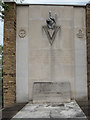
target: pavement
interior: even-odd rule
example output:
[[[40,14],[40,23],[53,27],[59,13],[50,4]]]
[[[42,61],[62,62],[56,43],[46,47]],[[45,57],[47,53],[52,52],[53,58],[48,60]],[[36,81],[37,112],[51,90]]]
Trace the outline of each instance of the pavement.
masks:
[[[21,110],[27,103],[16,103],[6,108],[3,108],[2,111],[2,120],[9,120]]]
[[[2,120],[9,120],[15,116],[21,109],[23,109],[24,106],[28,104],[26,103],[17,103],[13,104],[13,105],[6,108],[2,109]],[[89,120],[90,120],[90,101],[85,101],[81,102],[76,102],[78,103],[80,107],[83,111],[87,117],[88,119]],[[36,120],[43,120],[39,118],[39,119]],[[74,118],[72,119],[74,120]],[[20,120],[19,118],[18,120]],[[45,118],[44,120],[46,120]],[[59,118],[58,120],[60,120]],[[23,120],[23,119],[22,118],[22,120]],[[30,119],[29,118],[29,120],[30,120]],[[55,120],[55,119],[54,118],[54,120]],[[65,120],[66,120],[66,119],[65,118]],[[76,118],[76,120],[77,120],[77,119]]]
[[[90,120],[90,100],[88,101],[77,101],[78,104],[87,117],[88,119],[89,120]]]
[[[72,101],[68,103],[53,104],[55,103],[51,104],[50,103],[46,104],[33,104],[29,103],[23,107],[24,108],[20,110],[12,119],[13,120],[13,119],[17,119],[19,118],[24,119],[29,118],[27,119],[32,118],[30,119],[39,118],[43,118],[41,119],[48,118],[56,118],[54,119],[58,118],[62,120],[65,119],[71,119],[69,120],[73,119],[72,120],[76,119],[77,120],[77,119],[80,120],[87,120],[87,118],[84,113],[79,106],[76,101]]]

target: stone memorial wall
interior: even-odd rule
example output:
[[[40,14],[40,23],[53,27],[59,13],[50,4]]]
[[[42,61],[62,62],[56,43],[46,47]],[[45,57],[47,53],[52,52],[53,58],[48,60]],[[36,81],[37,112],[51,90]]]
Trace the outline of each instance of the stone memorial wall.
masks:
[[[87,5],[86,8],[81,6],[58,6],[52,5],[54,6],[44,5],[17,5],[13,2],[7,4],[11,7],[10,8],[9,12],[5,14],[4,29],[4,46],[3,73],[3,94],[4,106],[8,106],[16,102],[28,102],[28,101],[33,99],[33,86],[34,82],[54,82],[59,83],[66,82],[70,83],[71,89],[71,99],[82,100],[87,100],[88,94],[90,97],[90,91],[88,86],[89,86],[89,9],[90,5]],[[53,18],[54,17],[56,13],[56,25],[60,27],[60,28],[57,32],[54,40],[51,46],[48,36],[43,28],[43,26],[47,25],[46,21],[49,17],[49,14],[50,10]],[[51,36],[53,36],[53,29],[51,32],[49,29],[49,35],[52,40]],[[87,79],[87,70],[88,72],[88,80]],[[87,45],[86,42],[86,37],[87,39]],[[87,60],[87,55],[88,57],[88,63]],[[87,21],[86,18],[86,14],[87,16]],[[87,80],[88,84],[87,86]],[[87,91],[88,88],[88,93]]]
[[[33,84],[35,82],[70,82],[71,88],[71,98],[73,99],[77,99],[81,100],[82,99],[86,100],[87,98],[87,70],[86,39],[86,16],[85,9],[84,7],[64,6],[52,6],[46,5],[48,6],[40,5],[30,5],[28,6],[17,6],[17,27],[16,48],[16,75],[17,73],[16,80],[17,85],[16,93],[16,97],[18,102],[22,101],[22,102],[30,100],[32,100],[32,96]],[[57,33],[54,41],[52,45],[51,45],[47,35],[44,29],[43,28],[46,24],[46,20],[48,19],[50,10],[53,18],[57,14],[56,25],[60,27],[60,29]],[[52,33],[49,32],[49,34],[54,34],[52,30]],[[21,32],[24,35],[20,36]]]

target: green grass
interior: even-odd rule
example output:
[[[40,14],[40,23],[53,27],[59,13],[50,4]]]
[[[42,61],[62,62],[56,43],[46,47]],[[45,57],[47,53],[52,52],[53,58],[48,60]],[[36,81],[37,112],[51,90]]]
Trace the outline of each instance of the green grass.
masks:
[[[2,106],[2,95],[0,95],[0,109]]]
[[[0,65],[2,65],[2,58],[0,58]]]
[[[0,108],[2,105],[2,79],[0,77]]]
[[[0,68],[0,109],[2,105],[2,68]],[[0,65],[1,65],[1,64],[0,63]]]
[[[2,76],[2,67],[0,70],[0,79]]]
[[[0,46],[0,55],[2,51],[2,46]]]
[[[2,59],[3,61],[2,54],[2,50],[3,48],[0,44],[0,108],[2,105]]]
[[[0,77],[0,108],[2,105],[2,79]]]

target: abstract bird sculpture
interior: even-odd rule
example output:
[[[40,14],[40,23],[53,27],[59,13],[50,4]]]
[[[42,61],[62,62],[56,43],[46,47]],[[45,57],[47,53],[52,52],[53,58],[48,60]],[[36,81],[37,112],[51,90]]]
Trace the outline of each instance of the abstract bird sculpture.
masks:
[[[47,25],[49,29],[55,29],[56,25],[56,15],[55,13],[55,17],[54,19],[51,15],[51,12],[49,12],[49,17],[46,21]]]

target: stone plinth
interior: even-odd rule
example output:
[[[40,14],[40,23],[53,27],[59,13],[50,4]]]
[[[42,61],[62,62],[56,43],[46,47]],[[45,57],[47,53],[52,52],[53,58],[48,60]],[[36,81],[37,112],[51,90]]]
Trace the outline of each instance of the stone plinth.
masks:
[[[57,82],[59,83],[51,82],[34,82],[33,89],[33,103],[55,103],[66,102],[70,102],[71,96],[70,94],[71,90],[70,83],[68,82]]]

